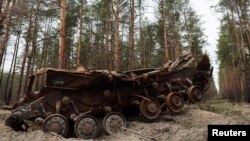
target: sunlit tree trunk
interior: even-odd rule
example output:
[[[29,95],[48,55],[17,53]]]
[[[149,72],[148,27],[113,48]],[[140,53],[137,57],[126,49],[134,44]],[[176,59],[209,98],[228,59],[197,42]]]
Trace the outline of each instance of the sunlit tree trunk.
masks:
[[[130,46],[130,54],[129,58],[130,56],[129,63],[129,69],[132,70],[134,69],[134,60],[135,62],[134,57],[134,29],[135,31],[134,26],[135,22],[134,24],[135,17],[134,10],[134,0],[130,0],[130,29],[129,36],[130,40],[129,38]]]
[[[119,31],[120,31],[119,29],[120,25],[119,20],[120,20],[119,16],[120,12],[120,0],[117,0],[116,3],[115,15],[115,31],[114,44],[115,48],[114,53],[115,65],[115,69],[116,71],[120,71],[121,67],[120,60],[120,49],[121,51],[120,42],[120,36]]]
[[[178,21],[177,22],[174,18],[173,21],[173,27],[174,37],[173,41],[174,39],[173,43],[174,42],[173,46],[174,52],[174,56],[173,58],[175,61],[180,54],[181,50],[180,45],[179,30],[179,26]],[[177,10],[176,9],[176,5],[174,8],[174,12],[175,14]]]
[[[228,19],[229,31],[231,34],[231,38],[233,42],[232,44],[233,44],[232,48],[230,49],[232,53],[232,63],[234,69],[235,67],[235,49],[238,45],[237,46],[237,42],[234,35],[235,31],[234,33],[234,27],[232,26],[235,26],[231,23],[230,19]],[[227,9],[226,13],[229,18],[230,16],[228,9]]]
[[[142,2],[143,1],[139,0],[139,42],[140,56],[140,66],[141,68],[145,68],[145,59],[144,54],[145,54],[144,50],[143,39],[143,35],[142,31],[143,33],[142,28],[142,17],[141,8]]]
[[[111,31],[110,26],[110,13],[111,15],[110,10],[110,0],[106,0],[105,3],[105,10],[104,8],[105,16],[104,24],[105,28],[105,34],[104,43],[105,41],[104,46],[104,56],[106,56],[102,59],[104,59],[104,66],[106,70],[108,67],[109,62],[110,58],[110,54],[109,56],[111,50],[110,47],[111,38],[110,29]]]
[[[250,51],[250,26],[248,11],[247,4],[250,3],[245,0],[241,0],[241,2],[240,7],[239,7],[242,13],[244,22],[244,26],[245,26],[247,30],[246,32],[248,47],[248,51]]]
[[[93,34],[92,29],[93,31],[92,26],[92,20],[89,25],[90,27],[89,26],[90,30],[90,34],[89,36],[90,40],[89,47],[88,55],[89,53],[88,58],[88,67],[91,68],[93,67],[93,61],[94,57],[93,59],[94,56],[92,55],[93,45]]]
[[[68,54],[64,56],[66,57],[65,60],[66,64],[65,68],[67,68],[69,70],[73,69],[73,65],[75,60],[70,61],[72,60],[70,59],[73,58],[73,51],[74,39],[74,37],[75,39],[74,34],[72,34],[70,40],[70,45],[67,49],[67,50],[66,54]]]
[[[38,25],[39,27],[38,22],[40,10],[40,6],[41,0],[38,0],[36,11],[35,18],[33,23],[34,23],[33,27],[32,36],[32,46],[31,61],[30,74],[33,74],[34,69],[35,65],[37,50],[37,46],[36,46],[37,44]]]
[[[58,68],[61,69],[65,68],[64,58],[66,45],[66,5],[67,1],[65,0],[61,0],[60,7],[61,5],[61,12],[60,21],[61,19],[60,27],[60,31],[59,46],[59,53],[58,64]]]
[[[80,0],[80,21],[79,25],[80,23],[79,34],[79,38],[78,42],[79,42],[77,53],[77,65],[78,67],[81,63],[81,58],[82,50],[83,44],[82,46],[83,40],[83,31],[82,33],[83,27],[83,0]]]
[[[30,21],[32,22],[31,35],[30,34],[31,45],[31,52],[28,51],[27,58],[27,64],[25,77],[24,82],[24,84],[27,84],[28,83],[29,75],[33,73],[34,65],[36,54],[36,49],[37,33],[38,19],[40,7],[40,2],[39,0],[36,6],[35,18],[34,21]],[[32,20],[31,18],[30,20]]]
[[[181,50],[180,46],[180,42],[178,30],[178,26],[176,25],[175,24],[173,28],[174,32],[174,39],[173,43],[174,41],[173,47],[174,51],[174,55],[173,60],[176,60],[180,54]]]
[[[169,54],[168,41],[167,33],[166,24],[166,19],[165,4],[165,0],[163,0],[161,1],[162,9],[162,17],[163,31],[163,50],[164,60],[166,63],[169,58]]]
[[[10,101],[12,97],[12,91],[14,78],[16,65],[16,61],[18,52],[19,42],[21,31],[17,31],[20,33],[18,33],[16,38],[14,51],[11,64],[7,78],[5,89],[5,103],[6,105],[10,104]],[[10,80],[10,84],[9,82]]]
[[[44,68],[46,66],[47,54],[48,46],[49,46],[48,44],[49,40],[48,38],[50,34],[52,25],[52,19],[48,19],[45,21],[47,21],[45,25],[44,39],[45,39],[43,42],[42,52],[41,54],[41,58],[39,66],[39,70],[41,68]],[[56,67],[54,66],[49,66],[52,67]]]
[[[21,29],[21,27],[19,31],[18,30],[17,41],[15,45],[15,54],[14,61],[13,59],[14,64],[12,72],[10,86],[8,96],[8,100],[10,101],[12,97],[14,81],[16,72],[16,68],[18,53],[19,45],[20,41]]]
[[[244,68],[245,68],[246,58],[245,53],[246,55],[245,48],[244,36],[243,29],[243,24],[240,19],[239,21],[239,25],[240,33],[239,31],[240,37],[239,42],[240,46],[239,44],[240,51],[240,55],[242,59],[241,61],[242,61],[241,67]],[[241,17],[238,6],[234,7],[236,8],[237,15],[239,19],[241,18]]]
[[[108,63],[109,67],[109,70],[113,70],[114,68],[114,38],[115,34],[110,34],[110,41],[109,46],[110,50],[109,53],[110,51],[109,56],[109,65]],[[114,31],[115,30],[115,26],[114,22],[112,23],[110,23],[109,26],[110,31]],[[113,15],[111,14],[110,20],[111,22],[114,18],[114,13]]]
[[[2,22],[3,20],[3,19],[6,15],[7,13],[6,26],[6,30],[3,36],[4,36],[3,39],[3,41],[0,46],[0,67],[1,67],[3,59],[3,56],[7,47],[8,42],[9,38],[9,35],[11,24],[12,13],[15,6],[16,0],[13,0],[11,5],[10,6],[8,11],[8,7],[7,9],[8,5],[6,7],[6,11],[1,15],[4,15],[0,17],[2,17]]]
[[[24,72],[25,68],[29,49],[31,37],[32,20],[33,8],[33,4],[31,8],[30,12],[31,10],[29,17],[29,23],[27,31],[27,34],[25,38],[25,42],[24,53],[21,64],[20,72],[20,76],[18,88],[17,93],[20,94],[21,98],[23,95],[21,94],[23,94],[26,87],[26,84],[23,82],[24,78]]]
[[[190,30],[188,24],[188,19],[187,15],[188,17],[186,9],[184,9],[184,19],[185,29],[187,33],[186,32],[187,36],[188,48],[192,49],[191,48],[191,43]],[[194,55],[196,55],[195,53]]]
[[[235,46],[238,53],[238,56],[239,54],[241,58],[240,51],[240,47],[239,38],[238,34],[236,30],[237,30],[236,27],[236,25],[237,27],[235,18],[234,13],[234,7],[232,1],[227,1],[228,3],[227,2],[228,5],[231,17],[232,27],[232,37],[233,35],[236,43],[236,46]]]

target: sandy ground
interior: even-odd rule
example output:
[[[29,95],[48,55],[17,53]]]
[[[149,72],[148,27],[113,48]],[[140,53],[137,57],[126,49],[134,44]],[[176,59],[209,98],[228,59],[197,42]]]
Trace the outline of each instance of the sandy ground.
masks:
[[[128,118],[127,127],[130,131],[122,131],[114,135],[107,135],[102,132],[98,136],[95,140],[120,141],[144,141],[153,140],[186,141],[200,141],[207,140],[207,124],[250,124],[250,105],[244,104],[234,104],[226,102],[213,103],[207,102],[209,103],[197,105],[186,106],[183,112],[179,114],[174,115],[167,112],[162,114],[156,121],[150,123],[141,121],[138,120],[138,117],[132,117]],[[61,141],[67,141],[82,140],[75,138],[64,138],[54,133],[45,133],[40,130],[36,130],[32,129],[27,132],[16,132],[9,128],[4,125],[4,121],[10,113],[9,111],[0,110],[0,141]],[[138,135],[138,133],[142,135]]]

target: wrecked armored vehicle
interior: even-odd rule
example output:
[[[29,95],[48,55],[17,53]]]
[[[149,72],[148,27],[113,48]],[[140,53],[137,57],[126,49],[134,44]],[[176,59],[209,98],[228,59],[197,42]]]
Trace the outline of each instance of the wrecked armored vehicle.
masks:
[[[176,113],[180,112],[183,108],[186,101],[194,103],[199,102],[202,98],[205,92],[209,87],[209,80],[213,70],[210,64],[208,56],[204,55],[200,61],[195,60],[191,53],[186,53],[181,56],[175,61],[169,61],[162,68],[149,69],[145,69],[123,72],[119,72],[103,70],[85,70],[71,71],[47,68],[39,70],[38,72],[30,77],[25,96],[13,107],[12,113],[6,121],[6,125],[11,127],[16,131],[23,130],[27,130],[28,126],[27,121],[35,121],[36,124],[41,125],[44,132],[55,132],[63,136],[67,135],[70,127],[74,127],[74,133],[77,137],[85,139],[95,138],[99,134],[100,126],[98,120],[102,119],[102,124],[103,128],[108,134],[112,134],[116,132],[121,128],[126,126],[126,121],[125,116],[133,114],[140,114],[150,120],[156,119],[160,113],[166,110]]]

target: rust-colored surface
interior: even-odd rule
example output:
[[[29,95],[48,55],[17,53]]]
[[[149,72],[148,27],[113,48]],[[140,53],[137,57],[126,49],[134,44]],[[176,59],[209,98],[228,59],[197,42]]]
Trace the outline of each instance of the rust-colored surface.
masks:
[[[95,117],[104,117],[114,112],[119,114],[114,114],[109,118],[104,118],[105,129],[109,134],[117,130],[114,125],[119,124],[114,122],[123,121],[123,115],[127,116],[133,114],[140,114],[150,120],[156,119],[160,113],[166,110],[176,113],[180,112],[183,108],[186,101],[194,103],[199,102],[202,98],[204,93],[209,87],[209,79],[212,74],[212,70],[207,54],[199,61],[195,60],[191,53],[186,53],[181,56],[174,62],[169,61],[160,68],[146,69],[136,70],[123,72],[119,72],[103,70],[86,70],[82,67],[76,71],[71,71],[48,68],[42,69],[35,74],[31,76],[25,97],[14,107],[13,113],[6,122],[6,125],[10,126],[15,130],[26,130],[19,127],[29,120],[35,120],[39,123],[43,123],[43,128],[45,132],[53,130],[56,124],[56,133],[66,136],[68,126],[64,127],[67,123],[62,119],[72,120],[75,124],[75,134],[79,137],[86,139],[95,137],[98,133],[100,128],[95,122]],[[86,125],[86,129],[78,129],[78,125]],[[50,123],[53,118],[57,119],[56,123]],[[91,130],[86,131],[90,125]]]

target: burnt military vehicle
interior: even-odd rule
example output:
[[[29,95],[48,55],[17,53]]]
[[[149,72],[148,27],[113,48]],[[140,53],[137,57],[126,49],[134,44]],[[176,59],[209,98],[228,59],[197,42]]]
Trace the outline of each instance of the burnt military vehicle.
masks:
[[[102,125],[104,130],[109,134],[115,133],[121,128],[126,126],[126,121],[125,117],[133,112],[133,114],[140,114],[150,120],[156,119],[160,113],[166,110],[176,113],[180,112],[183,108],[186,101],[194,103],[201,101],[205,92],[209,87],[209,80],[213,70],[210,64],[208,56],[204,55],[200,61],[196,60],[191,53],[186,53],[177,58],[175,62],[169,61],[163,67],[150,69],[145,69],[123,72],[119,72],[103,70],[86,70],[82,69],[75,71],[61,70],[57,69],[45,68],[30,76],[29,81],[25,95],[18,103],[13,106],[12,114],[6,121],[6,125],[11,127],[16,131],[23,130],[27,130],[28,126],[27,121],[35,121],[36,124],[41,124],[43,132],[55,132],[63,136],[66,136],[70,127],[74,125],[74,132],[77,137],[85,139],[95,138],[99,134],[100,126],[97,118],[102,118]],[[69,121],[74,123],[73,125],[69,124]]]

